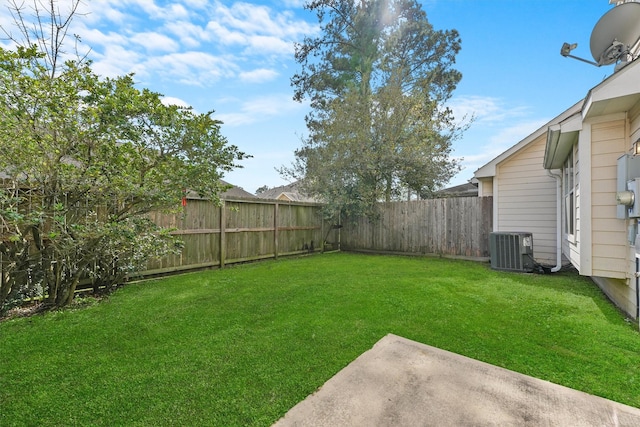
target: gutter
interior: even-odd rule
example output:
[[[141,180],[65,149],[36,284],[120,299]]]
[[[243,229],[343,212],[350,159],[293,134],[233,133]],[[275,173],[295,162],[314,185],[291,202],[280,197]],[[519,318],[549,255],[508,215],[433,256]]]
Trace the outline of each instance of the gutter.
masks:
[[[559,174],[552,173],[551,170],[547,169],[547,174],[551,177],[555,179],[557,184],[556,187],[556,265],[551,270],[552,273],[558,272],[562,267],[562,197],[562,176]]]

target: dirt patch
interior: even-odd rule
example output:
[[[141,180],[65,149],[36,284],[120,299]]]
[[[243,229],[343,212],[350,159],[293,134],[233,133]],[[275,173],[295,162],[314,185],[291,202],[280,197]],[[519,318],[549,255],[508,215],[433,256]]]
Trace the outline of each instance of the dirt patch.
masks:
[[[43,311],[43,304],[40,302],[34,302],[32,303],[26,304],[12,308],[6,312],[3,316],[0,316],[0,322],[11,319],[23,317],[29,317]]]
[[[10,309],[2,316],[0,316],[0,322],[11,319],[31,316],[53,310],[69,310],[79,309],[93,305],[104,299],[108,298],[107,294],[97,296],[77,296],[70,305],[59,308],[53,308],[39,301],[30,302]]]

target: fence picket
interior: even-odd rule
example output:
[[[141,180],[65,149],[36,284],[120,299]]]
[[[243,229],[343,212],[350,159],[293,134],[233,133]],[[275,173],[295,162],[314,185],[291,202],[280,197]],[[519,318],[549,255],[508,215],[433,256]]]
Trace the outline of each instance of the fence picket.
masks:
[[[223,267],[228,264],[323,250],[325,241],[334,249],[431,254],[485,258],[489,256],[489,235],[492,230],[492,197],[477,198],[453,198],[379,204],[382,212],[378,221],[371,222],[364,218],[342,221],[342,229],[333,226],[338,221],[325,224],[322,213],[323,206],[319,204],[261,200],[225,200],[220,207],[207,200],[190,199],[181,213],[151,213],[150,218],[160,226],[175,228],[175,233],[183,239],[185,246],[181,254],[148,261],[147,270],[135,276],[153,275],[209,267]],[[5,260],[0,254],[0,283],[7,280]]]
[[[380,216],[378,220],[372,221],[362,218],[345,221],[341,237],[341,247],[346,250],[363,250],[381,252],[394,252],[432,254],[480,258],[489,257],[489,235],[492,230],[492,197],[463,197],[387,203],[380,203]]]

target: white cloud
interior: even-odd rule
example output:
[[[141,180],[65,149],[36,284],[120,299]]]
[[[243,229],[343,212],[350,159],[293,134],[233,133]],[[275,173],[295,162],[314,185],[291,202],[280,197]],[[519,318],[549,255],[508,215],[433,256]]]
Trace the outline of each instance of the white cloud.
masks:
[[[105,33],[98,29],[90,29],[83,26],[74,29],[81,35],[82,42],[93,48],[102,47],[109,47],[115,45],[124,46],[128,44],[128,38],[119,33],[113,32]]]
[[[144,47],[146,50],[154,52],[173,52],[177,50],[179,46],[174,40],[165,35],[155,32],[144,32],[135,34],[131,37],[131,41]]]
[[[217,22],[212,21],[208,23],[207,30],[211,32],[216,40],[221,43],[226,45],[237,44],[246,44],[248,39],[246,35],[240,32],[232,31]]]
[[[305,0],[284,0],[271,6],[240,1],[178,0],[171,2],[155,0],[102,0],[82,3],[78,14],[73,20],[70,34],[80,34],[83,43],[80,47],[80,54],[84,46],[93,62],[93,68],[99,75],[112,77],[133,72],[141,82],[160,80],[206,87],[225,79],[257,84],[274,81],[282,76],[280,71],[293,61],[294,42],[298,41],[305,35],[312,35],[318,31],[317,26],[296,15],[290,8],[300,7]],[[0,25],[8,19],[0,13]]]
[[[307,2],[307,0],[283,0],[283,4],[287,7],[296,8],[303,8]]]
[[[532,119],[520,122],[516,122],[511,125],[504,128],[489,139],[490,146],[499,148],[504,147],[500,150],[503,151],[519,142],[548,122],[549,119]]]
[[[139,54],[120,45],[114,44],[103,49],[101,54],[94,50],[91,55],[94,60],[92,68],[95,72],[104,77],[113,77],[133,72],[144,77],[146,73],[146,69]]]
[[[467,172],[472,172],[492,160],[539,128],[549,120],[530,117],[530,108],[526,106],[509,106],[501,98],[470,95],[453,98],[449,105],[458,120],[474,118],[469,128],[463,135],[463,139],[456,144],[456,154],[464,158],[462,165]]]
[[[85,2],[81,2],[78,10],[80,18],[76,22],[81,21],[89,24],[92,26],[107,20],[120,26],[129,18],[128,14],[118,8],[121,5],[116,1],[110,1],[102,0],[104,1]]]
[[[506,106],[500,98],[471,95],[453,98],[448,106],[453,110],[454,116],[458,119],[465,117],[469,120],[472,116],[476,123],[484,122],[485,123],[493,123],[502,124],[505,120],[525,117],[529,108],[521,106],[515,107]]]
[[[262,121],[268,118],[279,116],[283,116],[306,107],[306,105],[293,101],[291,94],[275,94],[252,99],[243,103],[237,112],[218,114],[217,118],[229,126],[239,126]]]
[[[254,36],[249,38],[249,45],[245,52],[253,54],[272,54],[289,55],[294,53],[294,44],[295,43],[271,36]]]
[[[175,3],[170,4],[166,7],[163,7],[156,5],[155,0],[134,0],[130,2],[133,3],[140,7],[144,12],[148,14],[151,18],[163,20],[182,19],[188,18],[189,14],[183,5]]]
[[[218,3],[216,9],[216,15],[207,25],[207,29],[215,35],[215,39],[227,45],[237,45],[246,46],[246,53],[255,54],[269,54],[274,53],[288,55],[293,52],[293,42],[297,40],[302,36],[317,33],[317,27],[297,18],[289,11],[274,13],[269,7],[238,2],[229,7]]]
[[[209,0],[184,0],[185,4],[191,9],[195,8],[196,9],[204,9],[209,4]]]
[[[239,76],[240,80],[250,83],[261,83],[273,80],[280,74],[274,70],[261,68],[261,69],[252,70],[252,71],[241,72]]]
[[[265,6],[240,2],[236,2],[230,8],[219,3],[216,12],[220,17],[219,22],[246,34],[262,34],[280,36],[290,35],[289,24],[292,17],[291,14],[286,12],[278,14],[274,17],[271,16],[271,9]]]
[[[123,22],[127,19],[127,15],[121,11],[114,8],[108,8],[104,11],[103,15],[105,18],[112,22],[118,23],[122,23]]]
[[[3,28],[10,29],[13,25],[13,18],[12,18],[10,10],[6,7],[7,5],[4,1],[3,3],[0,7],[1,12],[3,13],[0,13],[0,24]]]
[[[237,31],[233,31],[217,22],[210,22],[206,28],[215,36],[213,38],[225,45],[238,45],[247,47],[243,53],[257,55],[277,54],[286,55],[292,54],[294,50],[293,45],[293,41],[288,40],[272,35],[261,35],[249,34]]]
[[[294,101],[290,94],[278,94],[274,95],[266,96],[254,99],[244,105],[243,110],[253,114],[259,114],[272,116],[281,114],[286,111],[290,111],[298,108],[300,104]]]
[[[199,86],[205,86],[216,81],[223,77],[230,77],[236,74],[237,66],[232,62],[223,58],[204,52],[193,51],[191,52],[183,52],[154,57],[149,58],[144,64],[145,68],[154,72],[176,80],[184,84]]]
[[[172,105],[174,105],[180,107],[188,108],[191,107],[190,104],[185,101],[181,99],[176,97],[165,96],[161,98],[162,105],[163,104],[167,106]]]
[[[192,48],[200,46],[203,41],[210,41],[211,39],[210,32],[200,26],[189,21],[173,21],[165,23],[164,27],[180,40],[182,45]]]

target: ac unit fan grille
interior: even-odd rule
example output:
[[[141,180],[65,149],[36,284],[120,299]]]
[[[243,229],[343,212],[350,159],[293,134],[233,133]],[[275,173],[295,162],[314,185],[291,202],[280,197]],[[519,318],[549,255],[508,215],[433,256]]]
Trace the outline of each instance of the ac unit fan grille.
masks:
[[[534,271],[533,250],[532,237],[531,233],[496,232],[490,234],[491,267],[498,270],[529,272]]]

